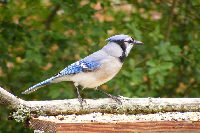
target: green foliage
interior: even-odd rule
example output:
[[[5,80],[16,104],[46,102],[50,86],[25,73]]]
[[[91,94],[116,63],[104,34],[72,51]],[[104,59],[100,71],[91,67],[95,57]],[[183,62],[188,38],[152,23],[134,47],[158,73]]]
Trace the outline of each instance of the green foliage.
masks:
[[[170,2],[136,1],[132,1],[128,0],[124,1],[100,1],[94,0],[82,1],[66,0],[68,1],[59,0],[43,1],[39,0],[33,1],[11,1],[6,3],[0,3],[0,64],[0,85],[15,95],[26,100],[47,100],[60,99],[77,98],[76,90],[72,82],[63,82],[46,86],[29,95],[20,95],[22,91],[30,87],[36,83],[40,82],[50,77],[66,67],[68,65],[102,48],[107,42],[103,41],[114,34],[127,34],[131,36],[135,39],[144,42],[145,45],[135,46],[129,56],[125,61],[122,69],[115,78],[99,88],[113,95],[120,95],[128,97],[200,97],[200,53],[200,33],[199,35],[200,28],[199,24],[200,16],[199,8],[200,3],[198,0],[188,1],[179,1],[174,10],[172,22],[168,24],[172,7]],[[0,132],[33,132],[32,130],[24,129],[20,123],[16,124],[16,122],[6,120],[9,114],[8,110],[4,109],[4,107],[0,107]],[[82,98],[96,98],[105,96],[95,92],[91,89],[85,89],[81,92]],[[166,33],[168,28],[170,28],[170,36],[167,40]]]

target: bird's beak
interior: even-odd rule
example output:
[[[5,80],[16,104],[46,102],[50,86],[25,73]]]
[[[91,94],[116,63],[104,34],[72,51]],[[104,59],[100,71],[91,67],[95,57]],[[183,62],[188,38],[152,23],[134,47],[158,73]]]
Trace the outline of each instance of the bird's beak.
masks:
[[[142,45],[144,44],[140,41],[138,41],[134,40],[134,45]]]

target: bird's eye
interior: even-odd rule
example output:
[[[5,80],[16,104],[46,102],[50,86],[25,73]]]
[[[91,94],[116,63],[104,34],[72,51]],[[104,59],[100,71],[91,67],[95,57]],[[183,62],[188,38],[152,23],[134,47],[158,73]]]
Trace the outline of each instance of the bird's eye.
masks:
[[[123,42],[126,42],[130,44],[133,44],[134,43],[134,39],[128,39]]]
[[[133,43],[133,40],[128,40],[124,42]]]
[[[133,43],[133,41],[131,40],[129,40],[128,43]]]

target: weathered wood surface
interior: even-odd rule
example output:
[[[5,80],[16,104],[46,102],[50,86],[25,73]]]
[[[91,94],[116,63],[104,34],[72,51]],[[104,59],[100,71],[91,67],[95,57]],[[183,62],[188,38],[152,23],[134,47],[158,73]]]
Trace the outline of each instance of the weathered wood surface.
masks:
[[[90,132],[151,132],[155,131],[159,132],[164,131],[200,131],[200,122],[193,122],[183,121],[179,122],[173,121],[143,121],[143,122],[119,123],[121,122],[117,123],[67,123],[69,124],[63,123],[57,123],[56,125],[57,129],[57,133],[77,132],[83,132],[81,131]]]
[[[99,122],[83,123],[65,123],[60,122],[48,121],[36,119],[32,119],[29,123],[30,123],[29,128],[48,132],[64,133],[75,132],[155,132],[174,131],[172,132],[179,131],[200,131],[200,121],[145,121],[125,122],[121,122],[103,123]]]

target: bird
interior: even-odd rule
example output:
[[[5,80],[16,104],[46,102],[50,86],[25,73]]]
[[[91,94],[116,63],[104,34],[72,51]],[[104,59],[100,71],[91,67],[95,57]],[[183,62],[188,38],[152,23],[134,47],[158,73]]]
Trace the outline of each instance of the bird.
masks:
[[[50,78],[43,81],[29,88],[23,92],[21,93],[24,94],[28,94],[34,91],[51,83],[57,83],[63,81],[73,81],[75,86],[77,90],[78,98],[78,100],[82,107],[83,100],[79,92],[79,85],[84,87],[82,88],[93,88],[94,90],[103,94],[119,103],[121,103],[121,102],[117,97],[100,90],[96,88],[107,82],[113,78],[120,70],[123,64],[124,60],[129,54],[131,50],[134,45],[140,45],[144,44],[140,41],[137,41],[133,39],[134,38],[128,35],[120,34],[119,35],[115,35],[105,40],[106,41],[108,41],[107,46],[106,44],[103,48],[96,52],[68,66],[61,71]]]

